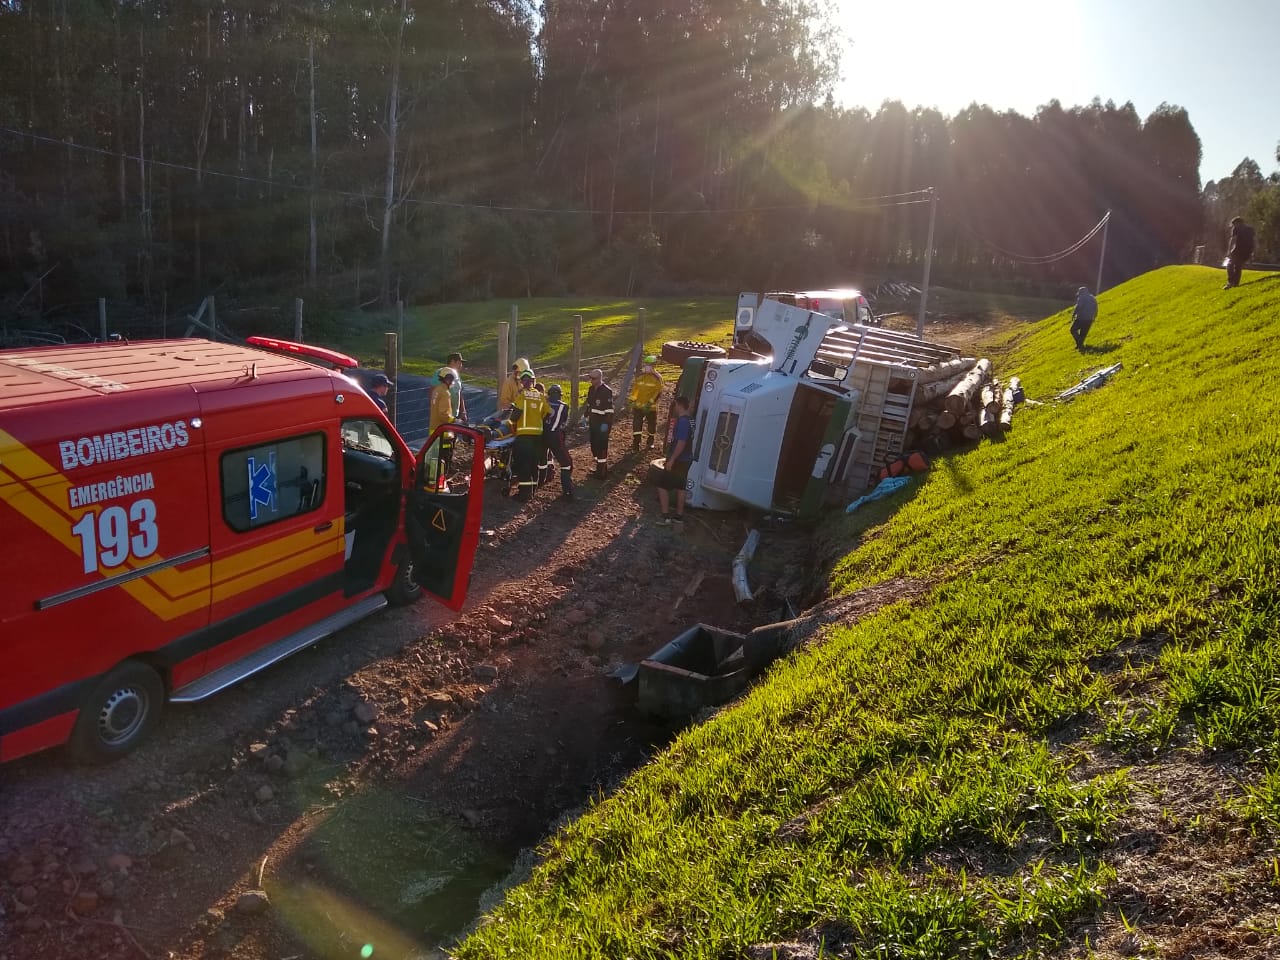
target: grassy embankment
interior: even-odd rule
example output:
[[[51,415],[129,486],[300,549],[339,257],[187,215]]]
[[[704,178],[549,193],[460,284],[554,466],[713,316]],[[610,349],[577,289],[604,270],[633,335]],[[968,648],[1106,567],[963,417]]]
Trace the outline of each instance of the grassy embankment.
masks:
[[[1066,404],[1023,408],[1007,438],[940,461],[914,490],[827,523],[822,536],[848,546],[830,577],[837,595],[902,576],[929,581],[927,597],[827,631],[824,640],[778,664],[740,703],[682,734],[673,746],[550,842],[542,865],[458,951],[461,958],[739,957],[749,945],[786,940],[816,925],[845,943],[842,954],[863,957],[1037,956],[1071,942],[1085,923],[1112,909],[1115,846],[1130,810],[1131,766],[1173,748],[1196,754],[1238,750],[1244,774],[1235,813],[1265,833],[1280,819],[1280,607],[1275,592],[1280,563],[1280,361],[1280,281],[1275,276],[1223,293],[1218,271],[1182,266],[1151,273],[1104,294],[1089,355],[1073,350],[1064,312],[1016,330],[997,349],[1001,375],[1020,374],[1029,397],[1047,399],[1098,367],[1122,361],[1125,369],[1103,388]]]

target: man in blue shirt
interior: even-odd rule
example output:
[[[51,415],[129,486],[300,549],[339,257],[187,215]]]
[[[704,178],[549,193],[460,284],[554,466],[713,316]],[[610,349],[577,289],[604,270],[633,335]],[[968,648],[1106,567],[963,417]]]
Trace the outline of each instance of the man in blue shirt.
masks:
[[[661,516],[658,523],[668,526],[673,522],[679,526],[683,525],[686,496],[686,478],[693,456],[692,444],[693,434],[689,400],[678,395],[673,401],[673,419],[667,446],[666,465],[656,479]],[[676,491],[676,511],[674,517],[669,516],[669,491]]]
[[[380,410],[387,414],[388,407],[385,399],[391,385],[390,379],[384,373],[378,373],[371,378],[368,393]]]

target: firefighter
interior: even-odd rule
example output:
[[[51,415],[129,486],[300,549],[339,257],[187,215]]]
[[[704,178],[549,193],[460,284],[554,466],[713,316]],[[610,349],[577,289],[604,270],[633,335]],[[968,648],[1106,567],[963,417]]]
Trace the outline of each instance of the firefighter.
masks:
[[[566,436],[569,413],[569,407],[562,402],[562,388],[557,384],[551,384],[546,391],[550,410],[544,417],[544,435],[547,451],[544,474],[544,483],[550,479],[553,463],[559,463],[559,475],[562,492],[561,499],[574,500],[573,484],[571,479],[572,467]]]
[[[536,489],[538,471],[545,461],[543,429],[543,419],[549,410],[546,397],[534,388],[535,377],[531,368],[520,371],[520,391],[515,402],[516,437],[513,446],[513,471],[517,480],[517,499],[524,502],[532,501]]]
[[[632,444],[631,449],[633,453],[640,451],[642,432],[644,435],[646,449],[653,449],[657,418],[657,409],[656,404],[664,385],[664,381],[654,368],[657,358],[651,354],[643,358],[643,364],[630,389],[628,400],[632,407]]]
[[[437,427],[455,422],[452,394],[452,389],[458,378],[456,371],[449,367],[442,367],[437,372],[435,385],[430,390],[430,408],[429,431],[434,432]],[[453,433],[446,431],[441,435],[440,450],[441,473],[439,479],[442,483],[450,474],[455,439]]]
[[[455,419],[452,400],[452,385],[457,381],[457,375],[451,367],[441,367],[436,374],[436,384],[430,388],[430,409],[429,430],[433,431],[438,427],[445,424],[452,423]]]
[[[526,358],[519,358],[512,365],[510,376],[503,381],[499,393],[497,410],[501,411],[514,406],[521,390],[520,377],[522,371],[531,369],[529,362]]]
[[[604,382],[602,369],[595,369],[590,372],[590,385],[586,399],[591,450],[595,461],[595,477],[603,480],[607,473],[609,435],[614,418],[614,397],[612,389]]]

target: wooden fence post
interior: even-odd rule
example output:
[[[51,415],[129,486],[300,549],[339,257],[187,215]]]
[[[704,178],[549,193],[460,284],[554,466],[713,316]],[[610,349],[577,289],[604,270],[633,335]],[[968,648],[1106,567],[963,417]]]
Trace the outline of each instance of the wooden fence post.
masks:
[[[499,322],[497,326],[497,388],[500,393],[508,375],[511,363],[508,352],[509,323]]]
[[[518,357],[517,340],[518,314],[518,306],[512,303],[510,314],[509,341],[509,354],[513,362]]]
[[[583,319],[582,315],[573,315],[573,337],[570,394],[571,392],[570,417],[571,422],[576,422],[578,418],[580,378],[581,348]]]
[[[106,298],[98,298],[100,336],[99,339],[102,343],[107,341],[107,323]]]
[[[385,374],[391,382],[391,387],[387,399],[389,420],[396,425],[397,398],[398,392],[397,380],[399,365],[399,338],[397,333],[387,332],[385,336]]]
[[[615,395],[615,409],[620,409],[623,405],[627,404],[633,379],[645,353],[645,310],[642,306],[638,309],[637,330],[637,339],[629,353],[618,390]]]
[[[294,333],[294,342],[303,342],[303,306],[304,302],[302,298],[295,298]]]

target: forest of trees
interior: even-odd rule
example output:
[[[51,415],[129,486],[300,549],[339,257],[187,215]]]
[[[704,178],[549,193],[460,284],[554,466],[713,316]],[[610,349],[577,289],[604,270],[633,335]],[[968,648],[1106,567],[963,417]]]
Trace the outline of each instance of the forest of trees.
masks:
[[[107,297],[150,314],[214,290],[250,301],[284,303],[299,295],[323,309],[503,296],[706,292],[918,278],[929,224],[929,187],[938,197],[933,274],[940,283],[1057,293],[1096,276],[1097,240],[1066,259],[1051,258],[1089,232],[1109,209],[1107,283],[1189,256],[1196,243],[1220,244],[1222,209],[1253,204],[1272,187],[1256,166],[1201,193],[1200,142],[1184,109],[1164,104],[1145,119],[1129,104],[1044,105],[1031,118],[974,104],[953,117],[888,101],[874,112],[836,107],[829,96],[842,67],[820,0],[542,0],[119,0],[0,0],[0,312],[23,318],[50,316]]]

